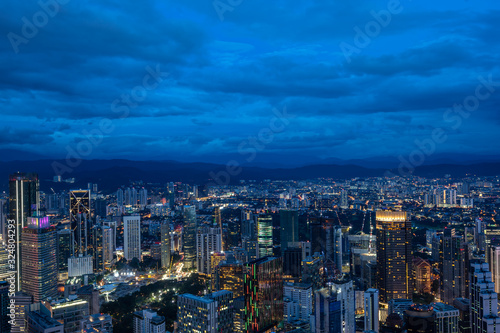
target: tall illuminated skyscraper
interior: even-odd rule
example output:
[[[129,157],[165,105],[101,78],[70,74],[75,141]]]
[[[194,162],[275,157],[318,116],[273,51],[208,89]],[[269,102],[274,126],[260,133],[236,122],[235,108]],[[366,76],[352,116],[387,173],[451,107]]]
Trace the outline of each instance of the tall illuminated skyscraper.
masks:
[[[24,292],[33,296],[35,303],[44,300],[49,297],[53,298],[57,296],[57,286],[58,276],[56,248],[56,229],[49,224],[49,217],[30,217],[28,220],[28,226],[23,229],[21,237],[23,258],[22,263],[22,267],[21,290]]]
[[[70,198],[70,221],[74,236],[74,246],[73,253],[75,256],[82,255],[87,255],[90,244],[91,222],[91,195],[90,190],[71,190],[69,194]]]
[[[141,260],[141,235],[140,220],[140,216],[136,215],[131,216],[123,216],[124,232],[124,255],[127,260],[131,260],[134,258]]]
[[[164,221],[161,226],[161,264],[162,268],[166,269],[170,269],[171,253],[171,244],[170,229],[170,225],[168,221]]]
[[[61,277],[67,277],[68,271],[68,259],[72,256],[73,238],[73,232],[69,229],[64,229],[57,231],[56,244],[58,267],[58,273],[61,274]]]
[[[441,294],[441,301],[446,304],[452,305],[455,298],[464,297],[468,297],[465,293],[466,273],[465,265],[468,261],[467,254],[464,250],[461,237],[455,235],[455,229],[445,228],[443,235],[443,241],[442,245],[443,249],[443,261],[441,270],[443,275],[442,279]]]
[[[379,332],[379,290],[371,288],[365,291],[364,294],[364,331],[368,331]]]
[[[381,302],[387,302],[392,299],[406,298],[411,298],[413,291],[411,241],[412,236],[411,227],[411,222],[408,217],[406,212],[380,211],[376,211],[377,263],[377,283],[380,295]]]
[[[189,270],[195,268],[196,256],[196,236],[197,220],[195,206],[184,206],[184,218],[183,239],[184,261],[184,267]]]
[[[9,219],[14,220],[16,225],[15,241],[16,273],[16,291],[20,291],[22,270],[21,263],[22,254],[20,237],[22,229],[27,225],[27,218],[33,216],[37,211],[39,207],[39,184],[38,175],[33,173],[18,173],[20,172],[10,175],[9,180]]]
[[[245,264],[246,269],[244,285],[246,314],[245,325],[245,332],[264,332],[277,326],[284,319],[283,288],[283,282],[282,273],[283,263],[281,257],[263,257]]]
[[[272,216],[267,214],[263,214],[258,216],[257,217],[257,234],[258,250],[259,258],[273,255],[273,225]]]

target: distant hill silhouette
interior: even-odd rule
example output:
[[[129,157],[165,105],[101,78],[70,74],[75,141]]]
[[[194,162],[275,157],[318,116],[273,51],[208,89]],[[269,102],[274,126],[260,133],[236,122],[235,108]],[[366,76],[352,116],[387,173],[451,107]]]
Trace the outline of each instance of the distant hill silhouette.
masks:
[[[71,172],[63,175],[63,179],[73,178],[77,181],[73,184],[63,183],[56,183],[52,181],[55,174],[52,166],[53,160],[40,160],[36,161],[18,161],[0,162],[0,183],[4,192],[7,188],[8,175],[17,171],[30,172],[37,172],[41,180],[41,189],[45,191],[72,188],[86,188],[88,183],[97,183],[100,189],[106,192],[113,192],[121,185],[127,185],[131,181],[142,180],[147,183],[153,183],[164,184],[171,181],[180,181],[202,186],[215,183],[213,177],[218,177],[221,183],[239,184],[240,180],[255,180],[260,181],[266,179],[275,180],[279,179],[284,180],[288,179],[301,180],[319,178],[328,178],[341,179],[359,177],[371,177],[391,175],[399,175],[399,171],[395,169],[370,168],[354,165],[337,165],[331,164],[306,166],[295,168],[278,168],[242,167],[239,173],[227,178],[227,169],[226,165],[203,163],[181,163],[173,161],[142,161],[120,160],[83,160],[80,165]],[[500,174],[500,163],[483,163],[464,165],[448,164],[426,165],[416,168],[412,174],[423,177],[444,177],[445,174],[449,174],[453,177],[462,177],[467,175],[492,176]],[[64,160],[55,161],[64,164]]]

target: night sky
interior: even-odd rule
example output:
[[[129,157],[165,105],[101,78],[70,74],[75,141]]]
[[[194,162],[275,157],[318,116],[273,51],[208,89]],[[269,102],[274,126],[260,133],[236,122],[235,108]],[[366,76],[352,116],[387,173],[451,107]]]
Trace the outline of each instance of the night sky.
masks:
[[[64,157],[69,149],[88,148],[90,141],[92,150],[83,154],[84,158],[168,159],[184,161],[218,161],[254,149],[263,156],[273,156],[284,161],[315,161],[331,158],[351,159],[378,156],[407,156],[418,147],[414,140],[432,140],[435,130],[441,131],[447,137],[436,144],[433,153],[493,155],[498,153],[500,137],[500,4],[498,0],[385,1],[261,0],[100,1],[61,0],[59,8],[41,6],[35,1],[2,0],[0,4],[0,98],[1,105],[0,150],[19,150],[54,158]],[[85,133],[99,133],[89,140]]]

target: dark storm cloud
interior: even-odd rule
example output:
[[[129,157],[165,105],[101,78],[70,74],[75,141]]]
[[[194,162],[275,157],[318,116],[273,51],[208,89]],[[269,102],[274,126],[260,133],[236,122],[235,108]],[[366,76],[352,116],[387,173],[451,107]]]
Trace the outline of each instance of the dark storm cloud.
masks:
[[[17,53],[8,37],[9,32],[23,37],[23,17],[30,21],[41,8],[37,3],[8,0],[0,3],[0,94],[4,130],[0,136],[0,148],[25,147],[29,150],[61,156],[67,147],[85,139],[85,132],[98,128],[101,118],[111,119],[113,129],[93,150],[92,157],[148,158],[154,154],[176,159],[189,154],[199,159],[212,154],[235,154],[241,143],[268,127],[276,109],[286,108],[294,116],[266,147],[266,153],[291,154],[309,151],[311,156],[358,157],[363,154],[378,155],[411,152],[415,138],[427,137],[434,127],[452,128],[442,117],[446,110],[475,92],[479,78],[491,76],[496,83],[500,81],[498,34],[500,30],[499,4],[493,1],[479,3],[463,2],[400,1],[401,11],[348,61],[339,46],[343,42],[355,45],[356,27],[363,28],[388,7],[389,1],[348,1],[246,1],[226,12],[222,22],[211,1],[190,0],[182,1],[69,1],[26,43],[19,44]],[[484,149],[483,139],[498,140],[500,86],[469,118],[439,150],[447,151]],[[141,86],[148,66],[169,74],[155,89],[148,90],[144,99],[130,107],[125,117],[113,111],[113,102],[131,94],[135,87]],[[480,127],[483,135],[473,135]]]

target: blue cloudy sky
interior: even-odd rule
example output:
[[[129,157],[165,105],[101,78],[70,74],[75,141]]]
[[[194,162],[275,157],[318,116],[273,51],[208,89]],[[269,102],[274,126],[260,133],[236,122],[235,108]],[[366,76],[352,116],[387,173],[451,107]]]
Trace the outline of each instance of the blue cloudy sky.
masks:
[[[277,156],[285,161],[300,158],[320,159],[407,155],[416,149],[415,140],[429,139],[436,128],[444,129],[447,139],[436,145],[436,153],[497,154],[500,135],[500,70],[499,66],[500,2],[493,0],[390,1],[338,0],[219,0],[184,0],[180,1],[66,0],[49,16],[37,1],[4,0],[0,2],[0,99],[1,105],[0,148],[32,152],[51,157],[64,157],[68,148],[75,149],[80,142],[87,140],[84,133],[99,130],[102,118],[111,119],[112,129],[92,145],[88,158],[168,159],[188,161],[207,161],[238,154],[238,147],[250,147],[249,138],[271,133],[257,149],[261,156]],[[479,101],[474,97],[481,78],[499,83],[480,88],[483,98],[469,113],[445,113],[455,104]],[[141,88],[149,67],[168,74],[156,88],[147,90]],[[126,116],[116,111],[124,96],[147,91],[129,109]],[[289,115],[274,133],[269,130],[277,110],[284,111]],[[374,13],[387,12],[388,6],[396,12],[381,25],[375,22]],[[355,48],[350,55],[344,54],[341,46]],[[370,35],[360,39],[357,31],[367,31]],[[35,21],[40,27],[34,31],[28,28]]]

